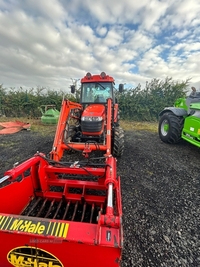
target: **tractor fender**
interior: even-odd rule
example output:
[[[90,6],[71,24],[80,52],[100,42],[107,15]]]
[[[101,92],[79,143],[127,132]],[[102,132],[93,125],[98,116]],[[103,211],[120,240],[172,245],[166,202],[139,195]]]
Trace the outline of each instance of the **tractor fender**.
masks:
[[[177,116],[184,116],[188,115],[187,111],[183,108],[169,107],[166,108],[159,113],[159,116],[162,116],[164,113],[171,112]]]

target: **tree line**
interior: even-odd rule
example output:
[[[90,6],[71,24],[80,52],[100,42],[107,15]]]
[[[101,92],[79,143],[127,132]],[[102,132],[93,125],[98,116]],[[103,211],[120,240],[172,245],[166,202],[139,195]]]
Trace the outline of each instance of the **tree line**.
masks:
[[[67,94],[61,90],[57,91],[43,87],[39,87],[35,88],[27,89],[26,90],[21,87],[17,89],[15,88],[4,88],[3,85],[0,85],[0,115],[8,117],[26,117],[37,118],[42,115],[40,109],[41,105],[55,105],[56,109],[60,110],[61,105],[63,97],[66,97],[72,101],[76,101],[75,97],[71,94]]]
[[[123,119],[138,121],[154,121],[158,119],[159,112],[166,106],[173,106],[175,101],[179,98],[186,97],[187,90],[186,90],[189,83],[189,80],[179,82],[168,77],[164,80],[154,78],[149,82],[147,82],[143,89],[140,84],[135,88],[126,89],[120,94],[116,89],[116,98],[119,105],[120,117]],[[0,115],[4,115],[7,117],[30,117],[35,118],[41,116],[40,106],[45,105],[55,105],[56,109],[60,110],[63,97],[67,98],[72,101],[78,101],[77,97],[78,94],[73,95],[70,93],[66,94],[65,92],[58,90],[47,89],[44,87],[31,88],[26,90],[21,87],[17,89],[15,88],[5,88],[0,84]]]
[[[140,84],[134,89],[126,90],[122,93],[118,95],[119,108],[121,112],[121,118],[126,119],[137,121],[154,121],[158,119],[158,115],[165,107],[174,106],[174,102],[179,98],[186,97],[187,92],[187,88],[189,84],[189,79],[181,82],[173,80],[173,79],[168,77],[164,80],[154,78],[150,82],[146,82],[145,88],[142,88]]]

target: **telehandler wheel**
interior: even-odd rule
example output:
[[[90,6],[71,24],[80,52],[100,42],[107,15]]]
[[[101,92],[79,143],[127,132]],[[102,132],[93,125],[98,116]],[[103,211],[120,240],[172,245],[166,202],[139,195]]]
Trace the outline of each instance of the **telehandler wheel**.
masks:
[[[118,157],[122,156],[124,149],[124,133],[123,129],[119,126],[116,126],[114,129],[114,133],[112,145],[112,154],[114,157]]]
[[[181,139],[181,133],[183,128],[184,118],[179,116],[177,116],[171,112],[167,112],[169,113],[164,113],[160,118],[159,123],[159,127],[158,129],[160,138],[163,142],[173,144],[178,143]]]

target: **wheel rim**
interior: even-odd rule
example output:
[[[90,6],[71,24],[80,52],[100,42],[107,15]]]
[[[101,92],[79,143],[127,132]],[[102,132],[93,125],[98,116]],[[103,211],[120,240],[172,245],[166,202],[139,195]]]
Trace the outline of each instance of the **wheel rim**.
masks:
[[[168,134],[169,130],[169,124],[167,120],[163,120],[163,122],[161,124],[161,133],[164,137],[165,136]]]

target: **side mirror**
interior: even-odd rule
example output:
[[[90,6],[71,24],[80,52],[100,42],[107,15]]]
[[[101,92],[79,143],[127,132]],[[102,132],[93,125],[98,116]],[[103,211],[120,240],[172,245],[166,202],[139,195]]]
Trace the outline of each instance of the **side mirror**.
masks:
[[[75,85],[71,85],[70,88],[71,86],[71,93],[74,94],[75,92]]]
[[[124,84],[119,84],[119,92],[122,93],[124,89]]]

